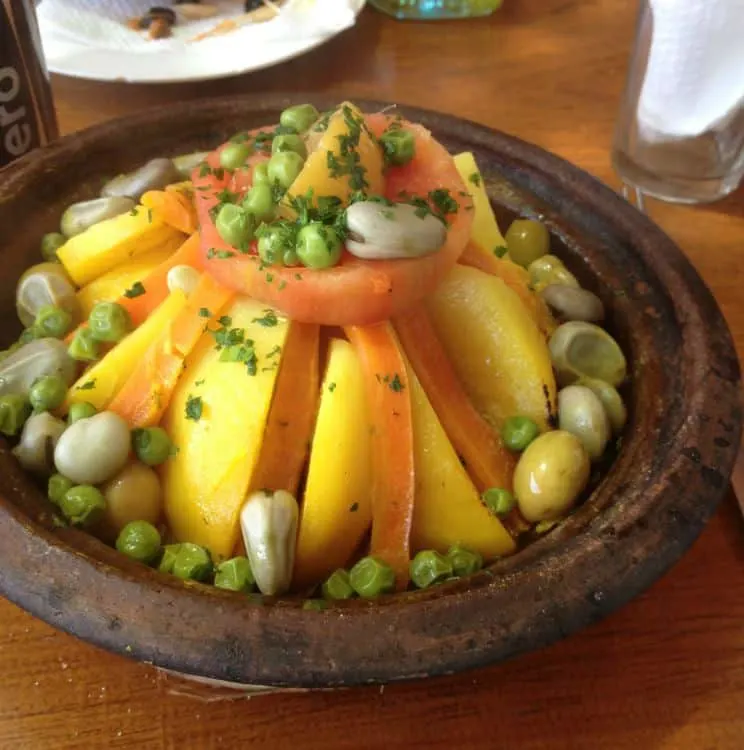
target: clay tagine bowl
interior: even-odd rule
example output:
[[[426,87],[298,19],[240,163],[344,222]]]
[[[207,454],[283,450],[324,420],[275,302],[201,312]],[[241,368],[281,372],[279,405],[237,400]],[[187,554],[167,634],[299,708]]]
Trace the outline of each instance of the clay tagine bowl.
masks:
[[[402,114],[427,126],[453,152],[469,150],[475,154],[503,227],[515,212],[542,215],[553,233],[554,250],[582,283],[600,296],[609,312],[609,327],[630,358],[632,382],[626,395],[631,415],[619,457],[587,503],[566,522],[523,551],[466,580],[373,602],[351,601],[320,611],[303,610],[301,600],[258,604],[247,597],[166,576],[129,561],[84,532],[51,524],[51,507],[10,456],[6,444],[0,445],[0,594],[54,626],[107,649],[181,673],[245,684],[296,687],[327,687],[399,680],[454,672],[492,663],[548,644],[614,611],[663,575],[696,538],[726,492],[739,441],[742,421],[738,364],[729,332],[712,296],[678,248],[652,222],[608,188],[562,160],[517,139],[455,117],[402,107]],[[293,102],[312,101],[322,110],[338,102],[306,95],[187,103],[111,122],[71,136],[14,164],[0,176],[1,342],[6,345],[15,338],[14,285],[23,270],[37,260],[41,234],[56,229],[65,206],[94,195],[103,178],[134,168],[150,158],[212,148],[237,131],[277,121],[280,110]],[[378,111],[384,103],[358,102],[364,111]]]

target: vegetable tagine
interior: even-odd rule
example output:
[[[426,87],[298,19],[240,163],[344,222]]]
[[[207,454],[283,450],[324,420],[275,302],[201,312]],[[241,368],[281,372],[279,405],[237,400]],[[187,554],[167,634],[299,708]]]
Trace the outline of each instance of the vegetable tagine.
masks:
[[[393,113],[363,114],[350,102],[322,114],[309,104],[286,108],[278,124],[237,134],[213,152],[157,159],[107,182],[98,198],[69,206],[57,231],[41,239],[42,262],[28,269],[17,284],[17,311],[24,330],[0,360],[0,430],[12,440],[18,462],[44,486],[60,523],[83,527],[133,560],[179,577],[234,591],[305,597],[312,604],[421,588],[468,575],[552,528],[586,497],[616,453],[627,412],[618,388],[626,381],[626,359],[616,341],[601,326],[605,306],[552,254],[549,230],[534,218],[517,218],[502,237],[473,154],[450,155],[426,129]]]

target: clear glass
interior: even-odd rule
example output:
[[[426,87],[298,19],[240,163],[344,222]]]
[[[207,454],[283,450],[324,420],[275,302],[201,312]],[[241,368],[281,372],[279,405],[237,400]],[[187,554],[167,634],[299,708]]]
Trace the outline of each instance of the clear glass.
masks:
[[[431,20],[480,17],[488,16],[502,6],[502,0],[369,0],[372,6],[401,20]]]
[[[744,102],[740,102],[725,118],[705,131],[696,136],[649,135],[648,129],[642,126],[639,116],[639,103],[647,71],[653,31],[653,14],[648,0],[641,0],[635,41],[624,95],[616,127],[612,155],[613,167],[626,184],[645,194],[665,201],[690,204],[712,202],[722,198],[735,190],[744,176]]]

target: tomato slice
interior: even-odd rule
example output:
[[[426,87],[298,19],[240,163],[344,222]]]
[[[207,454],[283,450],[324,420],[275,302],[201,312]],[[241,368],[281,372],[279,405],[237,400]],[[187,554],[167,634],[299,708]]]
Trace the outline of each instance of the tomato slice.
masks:
[[[302,267],[264,267],[257,255],[254,243],[247,254],[241,254],[222,240],[216,230],[210,211],[219,201],[219,193],[225,189],[242,193],[248,186],[251,172],[200,175],[197,171],[193,176],[202,243],[202,265],[219,283],[280,310],[291,318],[302,322],[336,326],[365,325],[385,320],[416,304],[436,286],[457,261],[469,238],[473,218],[472,201],[449,153],[424,127],[403,121],[402,125],[415,136],[415,156],[406,166],[389,168],[386,174],[385,196],[392,201],[401,200],[401,194],[426,198],[431,190],[445,189],[458,204],[458,209],[447,216],[449,224],[445,245],[436,253],[421,258],[384,261],[371,261],[358,259],[346,252],[337,266],[324,270],[313,270]],[[378,137],[393,120],[389,115],[365,115],[366,124]],[[210,156],[210,165],[218,166],[219,149]],[[267,154],[255,153],[252,163],[268,158]]]

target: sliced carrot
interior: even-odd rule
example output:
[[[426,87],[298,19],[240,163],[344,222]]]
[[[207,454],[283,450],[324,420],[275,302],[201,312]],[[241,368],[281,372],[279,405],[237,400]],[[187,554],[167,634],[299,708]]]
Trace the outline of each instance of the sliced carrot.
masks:
[[[210,318],[202,316],[201,311],[207,309],[211,314],[211,319],[223,309],[233,297],[233,292],[220,286],[207,274],[202,274],[199,283],[181,312],[148,349],[143,359],[137,366],[108,407],[127,421],[133,428],[150,426],[158,423],[166,409],[184,366],[184,360],[200,339]]]
[[[407,586],[410,551],[410,535],[414,504],[415,484],[413,434],[410,392],[408,386],[405,361],[390,322],[385,322],[370,326],[352,326],[344,330],[359,355],[366,382],[372,426],[372,444],[373,478],[372,497],[373,519],[370,552],[385,561],[394,569],[398,590]]]
[[[466,246],[458,262],[463,265],[473,267],[499,278],[508,286],[517,293],[533,319],[544,334],[549,335],[556,329],[556,323],[543,299],[529,288],[529,277],[525,269],[511,261],[500,258],[487,251],[478,245],[471,239]]]
[[[194,265],[200,249],[200,241],[198,233],[194,233],[167,259],[152,270],[141,282],[145,292],[135,297],[121,296],[115,301],[128,311],[133,324],[136,328],[151,314],[168,295],[167,277],[169,270],[178,265]],[[65,337],[66,343],[70,343],[78,329],[88,325],[84,322]]]
[[[280,368],[257,465],[251,484],[254,490],[265,488],[273,490],[283,489],[296,496],[312,437],[319,397],[319,325],[305,324],[293,321],[290,326],[282,354]]]
[[[454,449],[463,461],[467,471],[480,493],[492,487],[512,490],[512,482],[516,459],[504,446],[500,438],[477,411],[468,397],[444,349],[437,336],[426,310],[420,306],[405,314],[396,318],[393,322],[401,344]],[[525,526],[515,511],[505,523],[511,531],[517,531]]]
[[[155,190],[146,192],[141,199],[142,204],[156,212],[165,224],[185,233],[190,234],[194,233],[198,228],[195,206],[190,198],[180,189],[175,188],[170,190]]]

